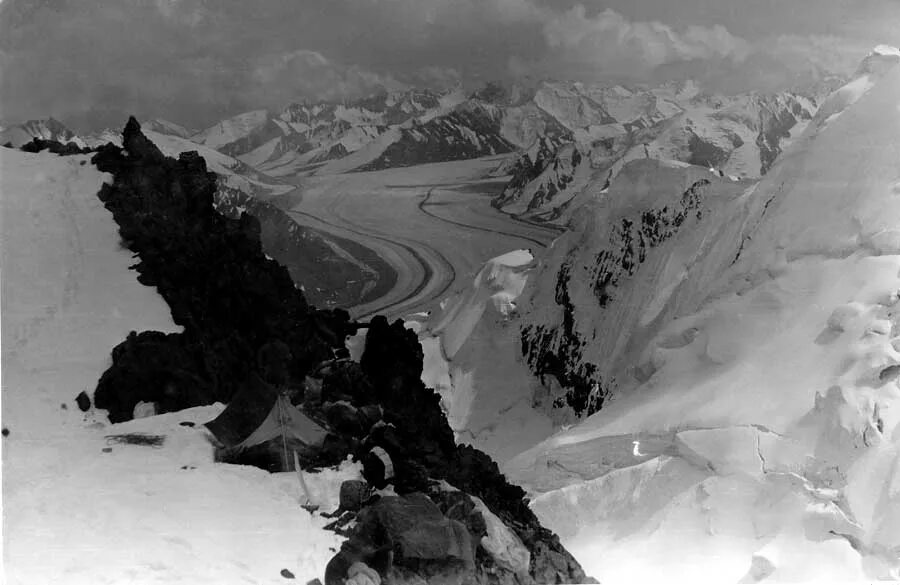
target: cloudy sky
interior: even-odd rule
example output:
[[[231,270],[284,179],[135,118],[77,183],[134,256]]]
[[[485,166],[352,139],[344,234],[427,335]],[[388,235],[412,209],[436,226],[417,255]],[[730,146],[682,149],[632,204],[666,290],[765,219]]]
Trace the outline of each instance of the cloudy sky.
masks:
[[[695,76],[718,90],[777,89],[825,72],[851,72],[865,52],[878,43],[900,44],[900,0],[0,0],[0,118],[8,122],[52,115],[79,129],[118,124],[126,113],[164,117],[192,127],[202,127],[228,115],[260,107],[276,108],[301,99],[337,99],[369,94],[383,87],[477,85],[486,81],[542,78],[646,82]]]

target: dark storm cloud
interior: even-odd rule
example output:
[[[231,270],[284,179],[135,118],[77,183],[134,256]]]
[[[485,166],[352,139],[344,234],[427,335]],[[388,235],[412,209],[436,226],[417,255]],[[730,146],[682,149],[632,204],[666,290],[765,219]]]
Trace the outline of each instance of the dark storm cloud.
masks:
[[[792,73],[818,60],[820,68],[848,68],[875,42],[890,42],[900,28],[899,0],[608,0],[602,1],[536,0],[154,0],[6,0],[0,3],[0,116],[8,120],[53,115],[82,126],[120,124],[125,112],[164,117],[198,127],[245,109],[282,106],[291,100],[350,97],[386,88],[420,85],[444,86],[514,76],[597,79],[620,77],[645,81],[683,71],[716,69],[717,79],[767,77],[759,81],[775,85],[790,82]],[[777,64],[777,76],[766,63]]]

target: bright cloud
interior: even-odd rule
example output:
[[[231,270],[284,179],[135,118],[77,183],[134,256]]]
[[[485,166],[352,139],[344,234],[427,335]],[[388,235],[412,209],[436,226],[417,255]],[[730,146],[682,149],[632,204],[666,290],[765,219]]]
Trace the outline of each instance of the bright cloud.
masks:
[[[634,22],[609,8],[593,16],[587,14],[585,7],[579,4],[549,20],[543,30],[546,43],[552,54],[551,60],[559,64],[573,63],[581,65],[594,65],[597,69],[616,73],[641,74],[661,65],[678,61],[729,57],[739,61],[746,57],[750,46],[748,42],[731,34],[724,26],[705,27],[694,25],[678,30],[657,21]]]

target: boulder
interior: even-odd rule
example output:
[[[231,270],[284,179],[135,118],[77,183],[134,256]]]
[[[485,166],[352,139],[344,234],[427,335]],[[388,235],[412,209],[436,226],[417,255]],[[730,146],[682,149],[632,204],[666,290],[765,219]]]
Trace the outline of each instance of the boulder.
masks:
[[[323,411],[330,426],[337,431],[341,433],[357,437],[363,436],[363,427],[358,409],[348,402],[340,401],[339,402],[327,403],[323,406]]]
[[[438,506],[424,493],[412,493],[405,496],[386,496],[365,508],[357,515],[357,523],[341,550],[329,563],[326,573],[326,585],[342,582],[350,577],[351,568],[358,562],[373,568],[389,583],[398,582],[393,576],[411,573],[430,582],[430,577],[449,576],[451,581],[461,583],[475,572],[475,549],[474,542],[465,525],[445,517]]]
[[[82,391],[77,395],[76,399],[76,403],[82,412],[86,412],[90,409],[91,405],[91,401],[86,392]]]
[[[365,502],[371,495],[371,488],[366,482],[359,480],[348,480],[341,483],[339,499],[340,508],[346,511],[356,512],[360,510]]]

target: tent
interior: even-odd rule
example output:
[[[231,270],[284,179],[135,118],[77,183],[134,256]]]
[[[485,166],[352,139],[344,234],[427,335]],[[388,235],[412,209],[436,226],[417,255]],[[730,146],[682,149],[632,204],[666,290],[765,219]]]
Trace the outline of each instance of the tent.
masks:
[[[217,453],[217,460],[234,463],[250,464],[271,471],[294,471],[295,452],[299,453],[302,459],[312,456],[323,444],[328,431],[319,425],[291,404],[287,397],[255,375],[247,386],[238,392],[223,412],[215,419],[205,425],[223,447]]]

